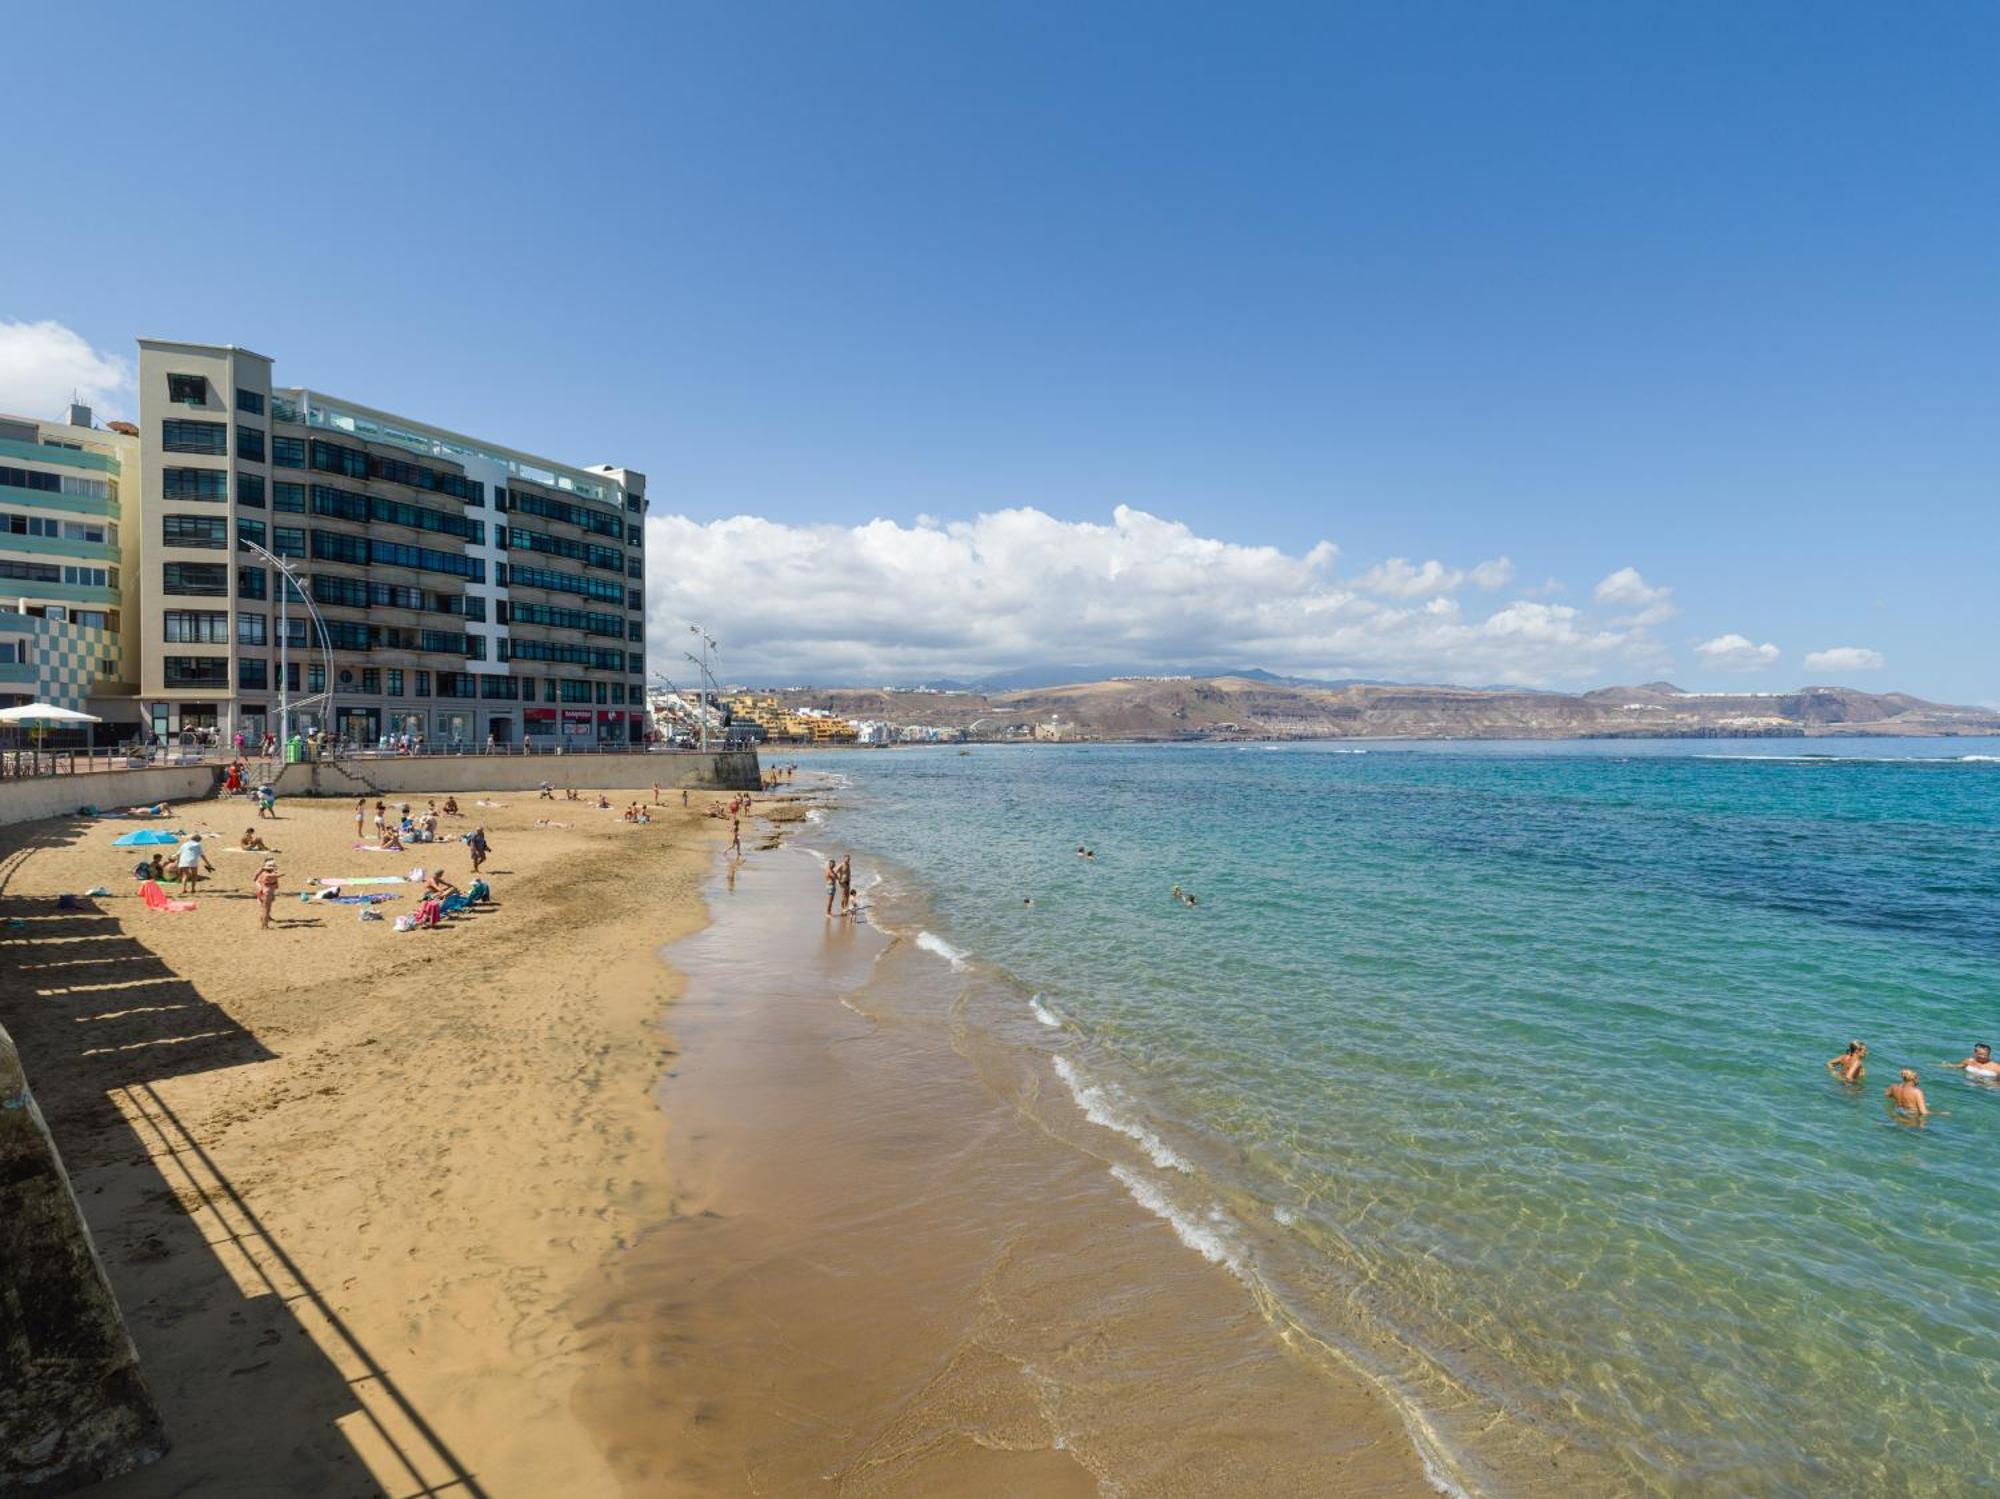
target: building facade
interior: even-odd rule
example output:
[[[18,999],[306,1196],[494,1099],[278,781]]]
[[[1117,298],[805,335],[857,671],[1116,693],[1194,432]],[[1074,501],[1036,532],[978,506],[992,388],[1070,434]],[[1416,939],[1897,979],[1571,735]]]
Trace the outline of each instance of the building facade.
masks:
[[[309,390],[274,384],[271,358],[231,346],[139,340],[139,565],[126,568],[125,619],[138,644],[138,693],[148,728],[163,735],[206,728],[256,741],[288,712],[295,730],[323,729],[364,746],[405,735],[431,746],[631,744],[645,739],[644,552],[645,476],[625,468],[570,466]]]
[[[123,591],[132,568],[125,550],[137,541],[121,521],[132,503],[139,444],[133,432],[98,429],[87,407],[72,406],[64,422],[0,415],[0,699],[8,706],[36,699],[95,713],[128,732],[139,723],[132,699],[138,659],[129,636],[132,620]]]

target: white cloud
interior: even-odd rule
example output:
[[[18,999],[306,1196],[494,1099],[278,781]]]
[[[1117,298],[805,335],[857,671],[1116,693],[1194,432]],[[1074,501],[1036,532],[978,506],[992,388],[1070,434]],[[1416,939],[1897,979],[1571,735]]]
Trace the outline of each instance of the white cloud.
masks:
[[[1402,557],[1393,557],[1363,572],[1354,582],[1363,591],[1394,598],[1412,599],[1453,592],[1469,582],[1480,588],[1490,590],[1504,586],[1513,576],[1513,563],[1504,557],[1481,563],[1470,569],[1449,568],[1434,558],[1417,567]]]
[[[1742,634],[1728,633],[1698,644],[1694,649],[1707,665],[1723,670],[1740,671],[1758,670],[1775,664],[1782,653],[1774,643],[1756,644]]]
[[[1620,618],[1619,623],[1639,627],[1662,623],[1678,614],[1678,607],[1671,602],[1672,588],[1649,584],[1635,568],[1627,566],[1608,575],[1597,584],[1592,597],[1601,605],[1625,608],[1634,611]]]
[[[1046,664],[1213,669],[1253,665],[1306,674],[1547,685],[1663,668],[1664,651],[1644,629],[1608,627],[1573,607],[1518,601],[1475,619],[1434,589],[1427,603],[1377,597],[1333,571],[1339,550],[1325,541],[1301,555],[1201,536],[1185,525],[1121,505],[1108,524],[1062,521],[1029,507],[986,513],[967,521],[797,526],[744,516],[704,523],[677,515],[649,520],[654,663],[672,674],[681,661],[687,620],[699,620],[724,641],[724,678],[752,682],[902,682]]]
[[[130,360],[94,350],[78,333],[54,321],[20,322],[0,320],[0,411],[44,419],[59,418],[73,397],[96,408],[98,417],[122,415],[131,396],[134,376]]]
[[[1866,647],[1842,646],[1811,652],[1805,658],[1805,668],[1811,672],[1871,671],[1881,669],[1887,664],[1882,652]]]

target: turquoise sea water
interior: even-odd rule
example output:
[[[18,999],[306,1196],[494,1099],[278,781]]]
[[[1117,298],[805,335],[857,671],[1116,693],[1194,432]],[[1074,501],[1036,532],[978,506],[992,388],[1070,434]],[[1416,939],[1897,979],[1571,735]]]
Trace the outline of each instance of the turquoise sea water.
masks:
[[[943,996],[976,982],[975,1022],[1009,1033],[1122,1151],[1118,1178],[1190,1246],[1235,1273],[1285,1332],[1341,1351],[1391,1393],[1441,1475],[1469,1492],[1956,1495],[2000,1491],[1999,1091],[1938,1067],[2000,1030],[2000,744],[1965,741],[1232,747],[989,747],[798,758],[842,788],[818,843],[857,848],[916,886]],[[1920,1131],[1892,1119],[1880,1094],[1901,1064],[1918,1066],[1939,1119]],[[1841,1088],[1823,1066],[1851,1035],[1871,1044],[1867,1086]]]

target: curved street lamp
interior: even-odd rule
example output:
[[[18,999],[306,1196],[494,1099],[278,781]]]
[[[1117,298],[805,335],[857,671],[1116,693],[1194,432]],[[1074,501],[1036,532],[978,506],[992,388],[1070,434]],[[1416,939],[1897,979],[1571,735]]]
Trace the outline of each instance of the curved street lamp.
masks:
[[[238,537],[238,549],[252,551],[277,569],[286,581],[280,584],[277,615],[279,656],[279,755],[283,755],[289,736],[291,705],[288,686],[288,639],[285,583],[289,584],[305,606],[318,631],[323,657],[323,669],[326,685],[323,692],[309,695],[300,701],[308,703],[324,697],[326,722],[333,724],[334,680],[333,654],[328,629],[304,586],[305,580],[288,561],[260,544]]]

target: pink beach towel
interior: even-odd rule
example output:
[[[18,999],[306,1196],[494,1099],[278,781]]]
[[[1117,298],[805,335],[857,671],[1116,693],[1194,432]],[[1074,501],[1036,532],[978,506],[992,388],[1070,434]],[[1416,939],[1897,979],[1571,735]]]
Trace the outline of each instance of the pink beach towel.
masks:
[[[196,901],[171,899],[158,883],[150,879],[141,884],[140,895],[150,909],[172,912],[186,912],[196,909]]]

